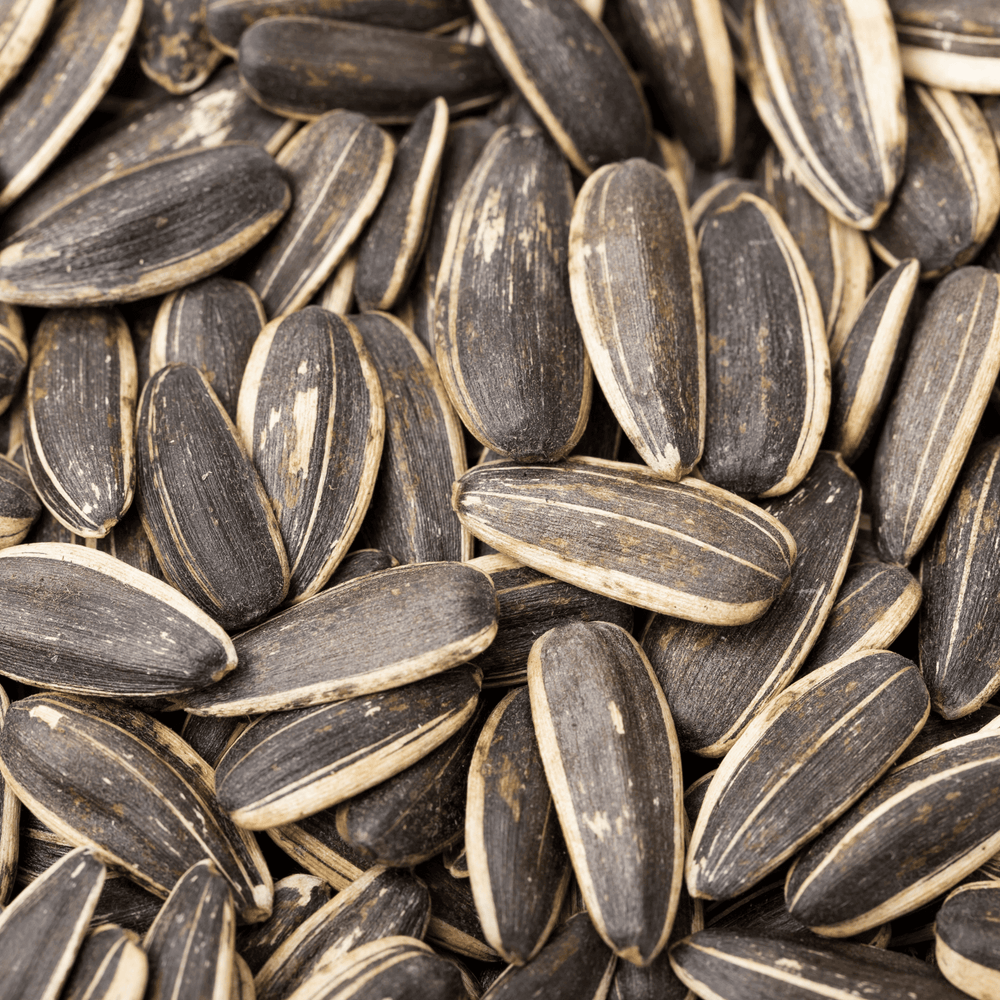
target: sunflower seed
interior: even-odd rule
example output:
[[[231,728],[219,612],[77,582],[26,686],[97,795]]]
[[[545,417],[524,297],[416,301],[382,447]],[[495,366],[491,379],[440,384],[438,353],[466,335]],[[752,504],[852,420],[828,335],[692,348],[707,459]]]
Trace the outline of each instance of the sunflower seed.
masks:
[[[267,833],[271,840],[302,867],[327,882],[337,890],[343,890],[364,873],[373,863],[341,838],[336,830],[335,809],[327,809],[294,823],[269,829]]]
[[[13,703],[6,716],[0,744],[0,766],[12,789],[35,816],[71,843],[89,847],[162,899],[191,865],[208,857],[230,882],[240,919],[249,922],[264,920],[271,910],[273,891],[270,876],[253,836],[234,827],[220,812],[213,792],[214,773],[176,734],[147,714],[126,707],[67,695],[35,695]]]
[[[977,1000],[991,1000],[1000,989],[1000,963],[997,958],[997,933],[995,928],[1000,918],[1000,884],[991,881],[973,883],[961,886],[949,895],[936,916],[934,928],[936,965],[951,983]]]
[[[237,424],[244,446],[252,458],[277,519],[290,563],[289,600],[294,603],[318,594],[353,541],[370,502],[383,445],[385,412],[378,376],[358,331],[351,323],[319,307],[308,307],[268,323],[252,347],[239,396]]]
[[[211,42],[205,25],[205,4],[200,0],[152,0],[144,5],[138,40],[139,63],[146,76],[169,92],[175,94],[186,94],[197,90],[207,79],[224,55]]]
[[[6,412],[19,388],[28,363],[28,352],[23,321],[20,310],[16,306],[0,302],[0,413]]]
[[[667,479],[676,480],[690,473],[700,458],[705,432],[705,313],[697,246],[682,197],[663,171],[642,159],[603,167],[588,178],[575,202],[569,236],[570,285],[574,307],[594,373],[615,416],[645,463]]]
[[[140,945],[138,935],[113,924],[104,924],[91,930],[84,940],[60,997],[63,1000],[143,1000],[148,970],[147,958]]]
[[[3,23],[0,27],[0,90],[15,78],[37,45],[50,18],[55,5],[55,0],[21,0],[10,5],[5,14]]]
[[[263,150],[249,145],[232,145],[188,151],[155,159],[84,188],[8,237],[0,251],[0,295],[9,302],[50,307],[96,305],[134,300],[169,292],[217,271],[241,255],[273,228],[289,206],[290,192],[278,166]]]
[[[41,513],[42,508],[29,475],[22,467],[9,459],[0,456],[0,547],[7,547],[22,542]]]

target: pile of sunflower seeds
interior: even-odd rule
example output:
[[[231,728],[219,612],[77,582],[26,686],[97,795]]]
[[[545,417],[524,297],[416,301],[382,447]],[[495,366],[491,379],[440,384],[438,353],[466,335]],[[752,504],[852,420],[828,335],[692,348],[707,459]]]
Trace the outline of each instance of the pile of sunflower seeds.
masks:
[[[801,1000],[1000,998],[1000,704],[1000,209],[1000,8],[990,0],[606,0],[60,0],[2,0],[0,30],[0,990],[3,1000]]]

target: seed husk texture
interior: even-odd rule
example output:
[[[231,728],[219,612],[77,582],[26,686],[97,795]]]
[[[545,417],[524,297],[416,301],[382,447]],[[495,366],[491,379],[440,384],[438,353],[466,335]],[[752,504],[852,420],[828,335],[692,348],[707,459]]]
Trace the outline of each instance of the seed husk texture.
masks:
[[[5,87],[18,73],[35,48],[50,18],[55,5],[55,0],[17,0],[5,7],[3,22],[0,28],[0,88]]]
[[[154,0],[143,5],[143,14],[139,34],[139,59],[141,68],[147,77],[169,92],[175,94],[186,94],[199,89],[222,58],[222,54],[211,42],[205,24],[205,3],[193,0]]]
[[[42,511],[42,507],[29,475],[24,468],[6,457],[0,456],[0,549],[23,542]]]
[[[971,883],[960,886],[949,894],[936,916],[934,925],[935,955],[938,967],[951,983],[977,1000],[989,1000],[1000,988],[1000,970],[997,955],[998,942],[995,928],[1000,914],[1000,885],[992,881]]]
[[[336,808],[321,811],[298,822],[269,829],[267,833],[274,842],[303,868],[327,882],[337,890],[345,889],[374,864],[360,852],[341,838],[336,829]]]
[[[138,935],[114,924],[106,923],[92,929],[85,938],[65,984],[61,1000],[143,1000],[148,972],[147,956],[140,945]]]
[[[431,895],[432,916],[427,931],[427,939],[456,954],[486,962],[500,961],[500,956],[487,942],[477,912],[468,879],[455,878],[444,864],[443,857],[437,857],[418,866],[414,873],[426,884]]]
[[[18,307],[10,304],[0,303],[0,413],[5,412],[13,401],[28,364],[28,352],[22,315]]]

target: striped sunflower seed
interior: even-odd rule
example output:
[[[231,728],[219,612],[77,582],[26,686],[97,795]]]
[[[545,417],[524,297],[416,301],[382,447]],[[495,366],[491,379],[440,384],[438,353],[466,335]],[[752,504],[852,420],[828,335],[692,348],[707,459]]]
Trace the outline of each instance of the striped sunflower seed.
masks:
[[[490,104],[504,91],[503,81],[490,55],[483,47],[421,33],[352,23],[321,17],[268,17],[250,26],[241,36],[237,59],[243,84],[257,103],[276,113],[309,121],[335,108],[349,108],[383,124],[408,124],[428,102],[441,95],[453,115]]]
[[[499,462],[469,470],[455,485],[452,503],[464,525],[477,536],[512,557],[556,579],[641,607],[700,621],[735,624],[758,619],[785,588],[797,550],[791,533],[772,517],[738,496],[690,477],[679,483],[666,482],[639,465],[580,458],[556,465],[523,466]]]
[[[945,277],[934,289],[921,315],[896,391],[881,431],[871,476],[872,525],[880,554],[885,561],[908,564],[922,547],[944,506],[964,460],[1000,367],[1000,275],[983,267],[963,267]]]
[[[271,840],[303,868],[327,882],[336,890],[345,889],[374,864],[341,838],[336,830],[335,809],[327,809],[294,823],[268,829],[267,834]]]
[[[380,200],[390,176],[394,151],[392,138],[363,115],[339,109],[324,115],[295,135],[279,152],[276,163],[290,180],[294,206],[256,256],[246,280],[262,300],[267,315],[272,319],[302,308],[322,286],[361,231]]]
[[[971,96],[912,84],[906,92],[908,142],[905,171],[889,208],[869,235],[874,251],[893,268],[904,258],[918,258],[923,278],[934,278],[973,259],[995,227],[1000,210],[1000,168],[994,136],[980,108]]]
[[[735,492],[770,497],[787,493],[800,483],[815,459],[826,426],[830,403],[830,363],[823,315],[815,285],[804,260],[778,213],[759,197],[744,193],[704,218],[699,233],[699,255],[706,299],[707,361],[707,411],[705,439],[699,473],[710,482]]]
[[[271,504],[231,421],[201,372],[189,365],[176,363],[159,370],[148,382],[141,397],[137,425],[138,504],[144,526],[166,579],[230,631],[245,627],[277,607],[286,596],[289,583],[288,559]]]
[[[57,310],[46,314],[33,341],[25,401],[25,456],[27,469],[40,499],[57,519],[77,535],[102,538],[119,521],[132,502],[135,484],[135,414],[137,391],[136,357],[128,328],[117,310]]]
[[[358,311],[388,310],[393,308],[406,290],[427,240],[449,120],[448,107],[443,98],[437,97],[422,109],[399,143],[389,183],[364,235],[359,242],[354,288]]]
[[[906,125],[902,72],[892,16],[887,0],[752,0],[746,6],[746,38],[748,82],[757,111],[800,183],[837,218],[858,229],[872,229],[888,206],[903,170],[906,141]]]
[[[148,972],[148,963],[137,934],[113,924],[102,924],[89,932],[82,945],[60,996],[61,1000],[143,1000]]]
[[[143,940],[143,947],[149,963],[149,986],[143,1000],[172,1000],[183,996],[187,1000],[232,1000],[235,947],[236,916],[229,886],[209,859],[195,863],[178,880]]]
[[[431,895],[432,916],[427,932],[427,938],[438,946],[462,956],[485,962],[500,962],[500,956],[486,940],[477,912],[469,880],[453,877],[439,856],[419,866],[414,872],[427,885]]]
[[[15,78],[38,43],[54,9],[55,0],[21,0],[11,4],[5,14],[3,23],[0,27],[0,90]]]
[[[470,885],[485,938],[505,961],[522,966],[536,956],[555,927],[570,878],[571,870],[532,724],[528,689],[521,687],[509,692],[494,710],[479,737],[468,773],[468,799],[465,816],[465,837]]]
[[[446,390],[465,426],[483,445],[518,461],[553,461],[568,455],[583,433],[590,405],[592,373],[571,301],[567,246],[573,199],[569,168],[553,143],[536,127],[509,125],[498,130],[488,142],[463,187],[453,211],[435,288],[436,358]]]
[[[295,603],[320,592],[359,530],[372,495],[383,445],[385,410],[378,376],[358,331],[350,322],[319,307],[311,306],[271,321],[253,344],[240,390],[236,422],[242,441],[253,462],[276,517],[290,565],[289,601]]]
[[[936,964],[938,968],[953,985],[977,1000],[990,1000],[1000,992],[1000,961],[998,957],[998,936],[996,927],[1000,919],[1000,884],[989,881],[962,885],[949,894],[936,916],[934,927]]]
[[[697,247],[683,198],[664,171],[644,160],[634,159],[603,167],[588,178],[575,202],[569,234],[569,271],[573,305],[593,371],[619,424],[647,465],[666,478],[675,481],[690,473],[700,458],[705,434],[705,310]]]
[[[844,812],[885,773],[926,721],[930,708],[928,693],[915,663],[886,650],[851,654],[807,675],[773,698],[742,733],[724,759],[708,790],[693,830],[686,868],[688,890],[697,897],[715,899],[735,897],[769,874]]]
[[[106,868],[90,849],[80,848],[67,855],[51,867],[0,914],[0,974],[3,978],[5,994],[18,1000],[54,1000],[58,996],[86,934],[104,882]]]
[[[684,820],[679,749],[670,711],[658,681],[638,643],[624,630],[606,623],[571,623],[548,632],[536,642],[529,657],[528,676],[531,711],[539,750],[572,865],[591,919],[604,941],[621,957],[638,965],[648,965],[665,946],[677,910],[684,856]]]
[[[376,785],[416,762],[455,733],[476,709],[482,676],[475,668],[459,667],[395,689],[321,706],[268,715],[255,720],[230,747],[216,769],[218,801],[239,826],[249,829],[264,829],[295,822]]]
[[[44,172],[90,115],[112,83],[124,61],[137,30],[143,6],[141,0],[73,0],[57,6],[30,62],[0,99],[0,209],[6,208]]]
[[[0,302],[0,413],[5,412],[13,401],[28,365],[28,350],[22,316],[17,306]]]
[[[0,551],[0,575],[4,596],[0,618],[0,672],[33,686],[101,696],[153,698],[210,684],[235,668],[237,660],[233,644],[219,625],[173,588],[104,553],[86,547],[54,543],[14,546]]]
[[[265,919],[270,912],[273,894],[271,879],[253,836],[234,827],[221,812],[215,798],[213,771],[170,729],[141,711],[68,695],[35,695],[13,703],[6,715],[0,746],[0,767],[10,786],[31,812],[71,844],[88,847],[162,899],[191,865],[207,857],[225,875],[233,892],[239,917],[248,923]]]
[[[205,4],[200,0],[153,0],[144,4],[138,39],[139,64],[147,77],[172,94],[186,94],[197,90],[208,78],[224,55],[210,41],[205,22]]]
[[[29,475],[21,466],[7,458],[0,456],[0,549],[23,542],[32,526],[40,515],[42,508]]]
[[[188,151],[151,160],[88,186],[7,237],[0,250],[0,296],[7,302],[48,307],[97,305],[135,300],[169,292],[214,273],[243,254],[275,226],[290,204],[289,187],[276,163],[261,149],[248,145],[234,144]]]

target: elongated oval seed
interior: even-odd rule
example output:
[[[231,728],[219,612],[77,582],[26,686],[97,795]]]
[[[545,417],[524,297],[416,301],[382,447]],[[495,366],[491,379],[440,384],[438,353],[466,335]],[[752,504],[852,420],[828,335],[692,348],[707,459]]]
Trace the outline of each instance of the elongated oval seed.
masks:
[[[889,768],[924,723],[931,707],[927,691],[915,663],[897,654],[875,650],[846,656],[797,681],[773,699],[743,732],[717,770],[693,830],[686,869],[689,892],[703,898],[730,898],[744,891],[771,872],[850,807]]]
[[[251,351],[239,396],[237,424],[245,448],[251,456],[278,522],[290,563],[289,600],[295,603],[319,593],[358,532],[372,495],[383,445],[385,410],[377,373],[358,331],[350,322],[319,307],[311,306],[273,321],[262,331]]]
[[[42,507],[30,477],[23,467],[5,457],[0,456],[0,549],[22,542],[41,513]]]
[[[990,1000],[1000,989],[1000,963],[997,958],[998,937],[996,928],[1000,915],[1000,884],[990,881],[962,885],[949,894],[936,916],[934,926],[935,956],[938,967],[951,983],[977,1000]]]
[[[135,413],[137,390],[136,358],[128,328],[117,310],[60,310],[46,314],[33,341],[25,404],[25,455],[27,470],[41,500],[58,520],[77,535],[102,538],[119,521],[132,502],[135,483]]]
[[[7,302],[51,307],[95,305],[136,300],[168,292],[211,274],[237,258],[273,228],[289,206],[290,192],[278,166],[263,150],[248,145],[232,144],[210,149],[188,151],[152,160],[89,186],[7,237],[0,252],[0,297]]]
[[[138,44],[140,66],[147,77],[169,92],[175,94],[185,94],[197,90],[206,80],[224,55],[210,41],[205,22],[205,4],[196,0],[155,0],[151,3],[144,4]]]
[[[84,940],[75,962],[66,981],[61,1000],[143,1000],[148,972],[148,962],[137,935],[114,924],[103,924],[92,929]]]
[[[236,666],[236,652],[227,635],[211,618],[171,587],[105,553],[82,546],[50,543],[14,546],[0,551],[0,574],[4,595],[0,617],[0,672],[35,686],[101,696],[156,697],[213,683]]]
[[[137,430],[138,502],[144,526],[166,579],[225,627],[231,631],[247,626],[278,606],[287,593],[289,580],[288,559],[271,505],[233,424],[200,371],[187,364],[172,364],[160,370],[148,382],[141,397]]]
[[[191,864],[208,857],[231,884],[239,917],[248,923],[265,919],[271,908],[274,887],[253,836],[234,827],[223,815],[215,799],[213,771],[176,734],[150,716],[131,708],[67,695],[35,695],[14,703],[6,716],[0,744],[0,766],[7,781],[33,814],[72,844],[92,847],[98,856],[125,870],[130,878],[163,899]]]
[[[575,202],[569,236],[570,285],[574,307],[594,373],[619,424],[647,465],[665,477],[674,481],[691,472],[701,455],[705,429],[705,315],[701,276],[694,234],[683,200],[666,173],[647,161],[636,159],[602,168],[588,178]]]
[[[569,583],[628,603],[697,621],[736,624],[760,617],[786,585],[796,551],[793,536],[769,515],[740,497],[690,477],[679,483],[665,482],[641,466],[590,459],[578,459],[549,466],[520,466],[498,462],[470,470],[455,485],[452,503],[461,520],[475,535],[527,565]]]

